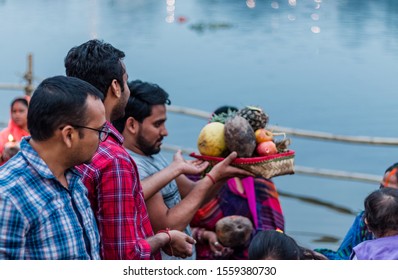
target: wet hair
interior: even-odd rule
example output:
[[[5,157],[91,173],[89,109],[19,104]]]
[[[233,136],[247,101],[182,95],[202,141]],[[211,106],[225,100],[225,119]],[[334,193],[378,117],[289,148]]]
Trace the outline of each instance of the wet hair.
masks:
[[[10,106],[10,107],[12,111],[13,106],[17,103],[20,103],[27,107],[28,107],[29,104],[26,98],[22,97],[18,97],[14,99],[13,99]]]
[[[112,123],[119,132],[122,133],[126,122],[129,117],[133,117],[135,119],[139,122],[142,123],[144,119],[151,115],[153,105],[170,105],[169,95],[166,91],[156,84],[153,83],[143,82],[140,80],[136,80],[128,83],[130,91],[130,96],[128,100],[127,104],[125,108],[125,113],[124,117],[112,122]]]
[[[123,92],[124,90],[123,76],[125,72],[125,70],[122,65],[122,60],[125,56],[124,52],[114,47],[111,44],[95,39],[86,42],[79,46],[75,46],[70,50],[65,58],[64,63],[66,70],[66,75],[79,78],[88,82],[93,85],[101,91],[105,99],[109,87],[115,78],[119,83]]]
[[[368,229],[377,237],[381,237],[386,235],[390,231],[398,231],[398,189],[392,188],[382,188],[373,192],[367,196],[364,202],[365,211],[364,213],[364,217],[366,221]]]
[[[69,124],[74,125],[84,125],[88,122],[86,113],[87,103],[87,99],[89,95],[99,99],[103,99],[103,94],[96,88],[92,85],[78,78],[61,76],[55,76],[42,81],[34,92],[29,104],[28,114],[27,118],[29,131],[33,139],[39,141],[43,141],[52,137],[56,129],[63,125]]]
[[[262,260],[266,259],[275,260],[310,260],[327,259],[306,248],[299,246],[295,240],[291,237],[282,232],[274,230],[266,230],[264,231],[259,231],[253,238],[250,244],[249,249],[249,260]]]

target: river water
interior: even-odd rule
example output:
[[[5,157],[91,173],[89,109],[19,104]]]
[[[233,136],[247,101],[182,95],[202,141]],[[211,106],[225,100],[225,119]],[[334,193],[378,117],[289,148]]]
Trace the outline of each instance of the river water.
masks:
[[[27,53],[33,53],[35,84],[46,77],[64,74],[63,59],[70,48],[93,38],[103,39],[126,52],[125,62],[131,79],[140,79],[157,83],[170,93],[172,105],[185,106],[210,112],[221,105],[228,104],[237,106],[254,105],[262,107],[269,115],[271,124],[302,129],[356,136],[397,137],[397,114],[398,102],[396,91],[398,87],[398,2],[391,0],[227,0],[133,0],[92,0],[88,1],[34,0],[0,0],[0,83],[22,83]],[[383,175],[385,168],[397,160],[395,147],[383,147],[325,142],[296,138],[292,138],[291,148],[296,151],[296,165]],[[303,246],[336,248],[355,216],[284,195],[281,200],[286,219],[286,232],[292,234]],[[275,183],[280,191],[338,205],[355,212],[361,210],[364,197],[378,185],[297,175],[275,177]],[[166,143],[195,148],[197,135],[206,121],[170,113],[168,122],[169,136]],[[7,122],[9,102],[22,91],[0,90],[0,122]]]

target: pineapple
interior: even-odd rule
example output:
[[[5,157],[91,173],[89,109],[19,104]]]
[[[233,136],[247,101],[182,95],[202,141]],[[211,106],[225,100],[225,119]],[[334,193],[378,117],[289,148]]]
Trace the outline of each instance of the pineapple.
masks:
[[[232,117],[236,115],[236,112],[232,110],[228,109],[227,112],[223,112],[219,114],[215,114],[211,116],[210,122],[219,122],[223,124],[225,124],[225,123],[227,119]]]
[[[268,122],[269,118],[268,116],[261,108],[253,106],[246,106],[246,107],[238,111],[238,115],[239,115],[246,119],[252,127],[254,131],[255,131],[260,128],[265,128]]]

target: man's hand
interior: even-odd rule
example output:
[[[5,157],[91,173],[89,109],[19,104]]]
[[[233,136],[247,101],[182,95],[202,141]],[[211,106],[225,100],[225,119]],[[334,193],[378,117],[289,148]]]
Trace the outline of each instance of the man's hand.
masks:
[[[194,160],[185,160],[182,155],[181,150],[178,150],[175,154],[173,158],[173,162],[171,163],[175,168],[179,170],[180,174],[193,175],[199,174],[201,173],[208,167],[209,163],[205,161],[196,159]]]
[[[193,252],[193,246],[191,246],[197,242],[193,239],[193,238],[182,232],[177,230],[170,230],[169,233],[171,237],[171,242],[167,245],[162,248],[164,252],[165,252],[169,255],[172,255],[178,257],[185,258],[191,256]]]
[[[255,174],[254,174],[250,172],[230,165],[237,157],[237,153],[236,152],[232,152],[222,161],[218,163],[213,167],[211,171],[211,175],[214,179],[216,181],[220,181],[218,180],[225,179],[235,177],[255,177]]]

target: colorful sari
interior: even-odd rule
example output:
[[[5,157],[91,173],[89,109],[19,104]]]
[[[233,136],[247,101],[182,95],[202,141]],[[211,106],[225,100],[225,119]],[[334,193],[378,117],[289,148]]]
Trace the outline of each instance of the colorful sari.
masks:
[[[254,232],[271,229],[279,229],[284,230],[284,219],[277,191],[274,183],[270,180],[259,177],[248,177],[243,179],[235,178],[229,179],[215,198],[198,210],[191,223],[192,227],[206,228],[206,230],[215,231],[215,225],[217,221],[226,216],[235,215],[240,215],[249,218],[252,222],[256,231]],[[216,259],[211,252],[210,247],[206,244],[197,244],[197,259]],[[234,253],[227,259],[248,259],[247,247],[242,248],[234,248]],[[241,180],[244,191],[244,193],[240,193],[236,188],[237,180]]]

